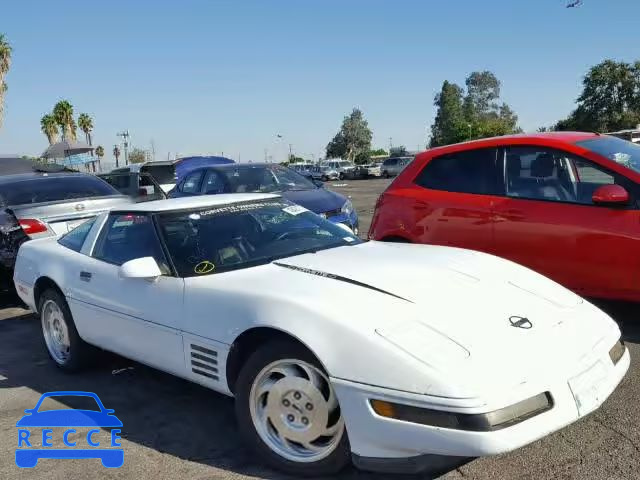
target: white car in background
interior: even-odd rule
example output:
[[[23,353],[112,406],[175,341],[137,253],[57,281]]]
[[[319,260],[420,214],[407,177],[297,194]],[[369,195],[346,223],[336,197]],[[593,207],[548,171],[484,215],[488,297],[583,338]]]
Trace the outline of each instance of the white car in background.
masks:
[[[361,469],[411,472],[463,458],[497,454],[521,447],[563,427],[596,410],[613,391],[628,370],[630,359],[617,325],[606,314],[559,285],[523,267],[487,254],[447,247],[370,242],[365,243],[341,227],[275,195],[250,194],[218,195],[139,203],[105,213],[61,237],[31,241],[20,247],[14,279],[20,298],[40,315],[44,342],[52,360],[62,369],[73,370],[86,366],[95,345],[235,397],[238,426],[245,439],[269,464],[292,474],[331,475],[352,461]]]

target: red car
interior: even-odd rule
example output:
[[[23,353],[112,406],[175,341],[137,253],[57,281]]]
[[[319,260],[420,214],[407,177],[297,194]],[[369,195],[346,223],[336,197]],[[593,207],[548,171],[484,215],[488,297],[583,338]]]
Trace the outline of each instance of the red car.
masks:
[[[590,133],[558,132],[499,137],[436,148],[422,153],[401,173],[378,200],[369,234],[370,239],[456,246],[491,253],[527,266],[551,278],[584,296],[609,299],[640,301],[640,146],[614,137]]]

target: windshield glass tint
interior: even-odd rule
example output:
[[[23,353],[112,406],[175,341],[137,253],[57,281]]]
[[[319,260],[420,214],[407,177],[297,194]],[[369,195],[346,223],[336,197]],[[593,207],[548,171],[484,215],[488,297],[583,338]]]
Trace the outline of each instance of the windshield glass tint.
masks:
[[[303,190],[316,189],[317,187],[303,176],[291,169],[279,165],[267,166],[248,166],[227,167],[214,170],[222,175],[224,186],[223,193],[267,193],[297,190]]]
[[[361,243],[356,236],[299,206],[280,199],[254,202],[246,202],[197,210],[167,213],[158,215],[161,231],[174,264],[180,276],[187,277],[212,274],[269,263],[273,260],[315,251]]]
[[[150,165],[145,165],[140,169],[141,173],[148,173],[155,179],[157,183],[162,184],[176,184],[176,176],[175,167],[172,165],[160,165],[156,166]]]
[[[598,138],[577,142],[575,144],[590,150],[635,171],[640,173],[640,146],[634,143],[611,136],[603,136]]]
[[[9,183],[10,182],[0,184],[0,196],[6,205],[15,205],[32,204],[46,202],[56,202],[75,199],[120,195],[118,191],[101,179],[88,175],[71,175],[69,176],[44,176],[25,179]]]

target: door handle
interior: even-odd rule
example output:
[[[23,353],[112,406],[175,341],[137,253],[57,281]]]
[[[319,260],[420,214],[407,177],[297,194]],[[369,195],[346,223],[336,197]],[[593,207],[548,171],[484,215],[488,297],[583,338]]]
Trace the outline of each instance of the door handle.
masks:
[[[90,281],[92,277],[92,273],[84,271],[81,271],[80,274],[80,279],[83,281],[88,282]]]

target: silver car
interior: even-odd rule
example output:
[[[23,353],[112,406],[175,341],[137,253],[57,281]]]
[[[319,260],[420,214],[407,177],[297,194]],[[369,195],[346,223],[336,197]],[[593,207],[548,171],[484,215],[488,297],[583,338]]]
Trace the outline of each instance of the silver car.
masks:
[[[324,166],[319,166],[312,168],[311,173],[311,177],[316,180],[327,181],[332,180],[336,180],[339,178],[339,174],[337,170],[332,167],[327,165],[322,165]]]
[[[30,239],[64,234],[87,220],[112,207],[132,203],[129,198],[122,195],[109,184],[93,175],[67,172],[51,173],[35,172],[0,176],[0,285],[10,283],[17,250],[21,243]]]
[[[327,166],[334,170],[338,173],[338,178],[341,180],[352,177],[355,171],[356,165],[346,160],[337,160],[328,160],[322,163],[323,166]]]
[[[382,163],[381,169],[381,173],[383,177],[387,178],[396,176],[415,158],[412,156],[410,157],[396,157],[390,158],[386,160]]]

